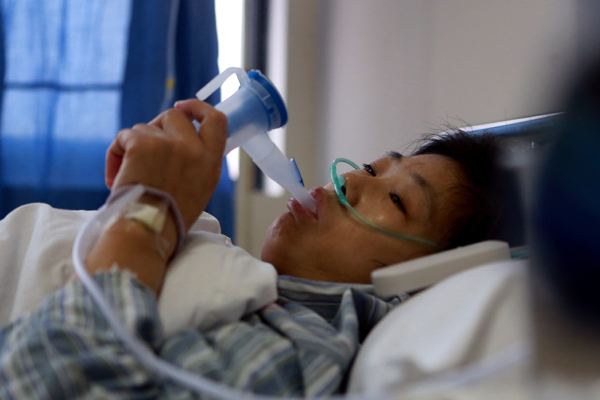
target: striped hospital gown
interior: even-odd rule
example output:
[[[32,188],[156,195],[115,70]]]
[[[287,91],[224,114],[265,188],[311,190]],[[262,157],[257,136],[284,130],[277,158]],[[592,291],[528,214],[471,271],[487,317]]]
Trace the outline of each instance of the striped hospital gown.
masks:
[[[95,279],[107,299],[113,303],[125,325],[162,358],[185,369],[236,388],[263,394],[283,396],[309,396],[338,393],[343,390],[344,380],[361,342],[369,331],[399,300],[385,302],[361,290],[336,285],[301,283],[299,287],[286,281],[280,284],[280,300],[239,321],[207,332],[189,330],[164,341],[155,298],[151,291],[128,272],[114,271],[96,275]],[[151,372],[127,350],[116,337],[86,291],[79,282],[73,282],[50,295],[38,310],[4,327],[0,332],[0,399],[81,399],[85,398],[176,399],[200,398],[197,394]],[[312,287],[308,293],[302,285]]]

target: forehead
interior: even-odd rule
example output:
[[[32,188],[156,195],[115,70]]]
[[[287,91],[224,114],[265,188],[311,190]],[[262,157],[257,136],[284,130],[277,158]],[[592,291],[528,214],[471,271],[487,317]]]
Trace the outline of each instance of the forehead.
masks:
[[[448,157],[439,155],[430,154],[404,157],[397,153],[391,153],[376,162],[378,163],[384,163],[388,172],[392,174],[406,174],[418,185],[424,188],[434,190],[438,190],[450,184],[456,183],[462,179],[457,162]]]

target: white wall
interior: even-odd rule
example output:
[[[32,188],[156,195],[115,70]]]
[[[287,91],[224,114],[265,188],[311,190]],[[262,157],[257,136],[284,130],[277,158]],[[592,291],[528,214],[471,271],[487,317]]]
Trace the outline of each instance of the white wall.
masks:
[[[320,60],[320,43],[321,0],[271,0],[271,12],[277,13],[276,17],[285,19],[274,23],[287,27],[288,31],[286,37],[270,38],[271,46],[275,47],[274,42],[287,45],[287,60],[281,65],[276,66],[269,64],[269,70],[281,69],[273,81],[284,95],[288,109],[289,121],[286,130],[287,137],[284,151],[288,158],[295,157],[307,187],[315,186],[318,161],[315,148],[316,142],[315,133],[321,130],[317,127],[319,70]],[[277,217],[287,210],[286,203],[290,195],[286,193],[278,197],[269,197],[252,189],[251,160],[244,155],[241,159],[241,174],[237,184],[236,237],[236,244],[242,247],[255,257],[260,257],[263,239],[268,227]],[[278,63],[277,57],[269,57],[269,62]],[[281,76],[287,77],[287,82],[281,82]],[[280,15],[283,10],[287,15]]]
[[[389,150],[403,150],[408,143],[440,126],[445,121],[460,125],[459,117],[472,125],[556,111],[556,95],[569,69],[577,62],[577,0],[270,0],[287,4],[288,43],[287,84],[285,89],[290,117],[287,132],[286,155],[296,158],[308,187],[327,183],[329,165],[334,158],[347,157],[359,163],[371,161]],[[286,209],[287,194],[280,198],[269,198],[251,191],[248,178],[243,173],[237,194],[243,199],[238,208],[237,243],[254,255],[259,257],[263,236],[271,222]]]
[[[317,181],[322,184],[327,178],[327,167],[334,158],[344,156],[359,162],[369,161],[392,149],[403,150],[408,143],[446,122],[462,125],[461,119],[472,125],[539,114],[555,111],[557,97],[564,77],[576,61],[576,1],[562,0],[325,0],[322,37],[320,120],[317,143],[318,153]]]

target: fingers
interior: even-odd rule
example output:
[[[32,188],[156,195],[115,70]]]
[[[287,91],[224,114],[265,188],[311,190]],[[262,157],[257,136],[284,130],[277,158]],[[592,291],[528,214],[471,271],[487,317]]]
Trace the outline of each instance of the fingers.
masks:
[[[149,125],[157,127],[172,135],[188,138],[199,138],[208,151],[212,153],[222,155],[225,147],[227,120],[224,114],[220,112],[210,105],[196,99],[180,101],[175,103],[175,108],[165,111],[151,121]],[[200,130],[197,132],[190,119],[194,119],[201,124]]]
[[[116,137],[107,150],[106,157],[105,179],[105,183],[109,189],[112,189],[114,182],[123,162],[123,158],[129,146],[130,147],[134,137],[142,134],[151,135],[160,135],[160,131],[157,127],[153,127],[145,124],[136,124],[133,128],[121,130]]]
[[[204,102],[194,99],[179,101],[175,103],[175,109],[180,111],[188,118],[194,119],[201,124],[198,134],[200,139],[209,151],[222,155],[225,145],[226,137],[223,133],[227,131],[227,119],[225,115],[208,104]]]
[[[121,130],[107,151],[105,179],[107,185],[111,190],[125,184],[139,183],[168,192],[175,198],[188,227],[192,224],[207,204],[218,182],[226,138],[227,121],[225,115],[206,104],[195,99],[178,103],[176,108],[164,112],[148,124],[139,124],[130,129]],[[198,133],[191,121],[192,117],[202,123]]]
[[[112,190],[113,184],[116,176],[120,169],[125,151],[124,147],[123,147],[119,138],[124,131],[121,131],[114,140],[109,147],[106,154],[105,181],[107,187]]]
[[[191,119],[195,119],[199,122],[203,122],[202,121],[208,112],[209,113],[215,108],[208,104],[196,99],[185,100],[178,101],[173,105],[176,109],[184,113],[187,117]]]

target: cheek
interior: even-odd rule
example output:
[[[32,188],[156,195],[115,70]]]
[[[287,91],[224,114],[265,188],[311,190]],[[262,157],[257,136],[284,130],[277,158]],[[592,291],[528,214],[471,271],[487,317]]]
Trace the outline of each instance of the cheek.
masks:
[[[299,227],[289,215],[282,216],[272,224],[267,233],[262,251],[262,260],[274,265],[280,274],[298,275],[297,267],[310,265],[313,271],[318,269],[319,277],[301,276],[306,278],[342,282],[369,283],[371,271],[382,266],[400,262],[410,258],[412,243],[384,236],[350,219],[329,220],[321,225],[310,228],[305,226]]]
[[[333,275],[339,277],[335,280],[347,282],[370,283],[370,274],[372,270],[385,265],[400,261],[403,257],[398,254],[398,243],[385,237],[370,229],[361,225],[349,224],[343,229],[336,230],[336,234],[332,236],[324,256],[327,261],[324,265]]]
[[[304,257],[311,253],[311,248],[320,241],[319,237],[320,233],[318,228],[309,223],[299,225],[290,213],[284,213],[271,225],[267,231],[262,248],[261,259],[272,264],[277,268],[282,265],[290,265],[299,261]]]
[[[415,242],[390,237],[376,231],[368,229],[359,236],[357,235],[347,242],[347,246],[345,246],[346,259],[357,268],[361,267],[366,267],[370,270],[402,262],[417,257],[423,248],[423,245]]]

